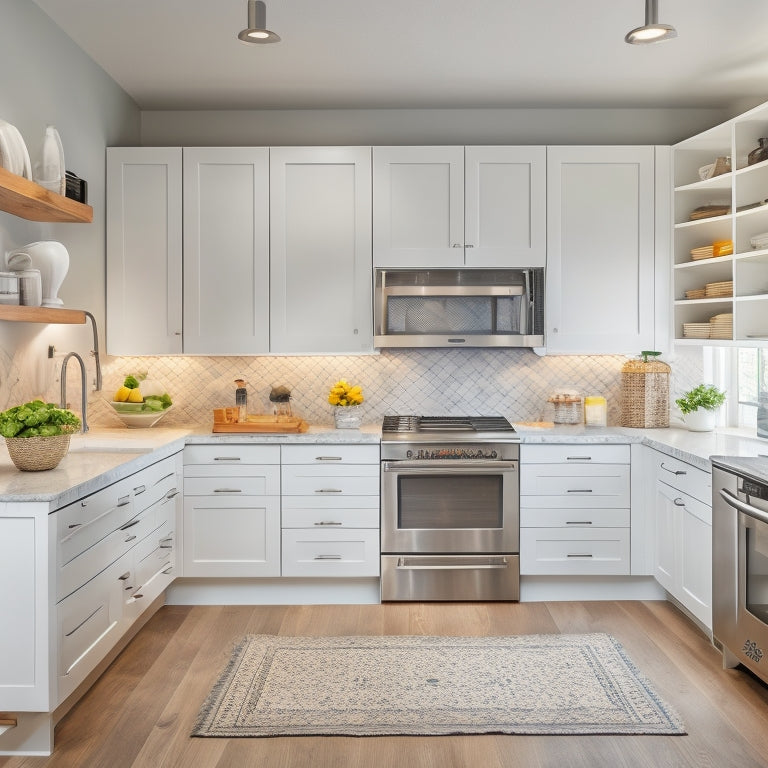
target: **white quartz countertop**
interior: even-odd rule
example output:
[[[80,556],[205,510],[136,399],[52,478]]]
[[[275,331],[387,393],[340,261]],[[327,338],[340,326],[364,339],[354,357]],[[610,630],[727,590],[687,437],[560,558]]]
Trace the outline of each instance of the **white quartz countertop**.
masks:
[[[311,426],[308,432],[300,434],[273,434],[211,433],[209,426],[195,425],[181,428],[113,429],[94,428],[86,434],[72,436],[70,450],[56,469],[42,472],[20,472],[12,463],[4,443],[0,444],[0,503],[23,501],[47,502],[54,509],[108,485],[160,459],[182,450],[185,444],[222,443],[277,443],[378,444],[380,440],[380,425],[365,425],[361,430],[336,429],[331,426]],[[708,471],[712,469],[708,458],[712,455],[742,457],[768,454],[768,443],[743,430],[719,430],[707,433],[695,433],[683,428],[650,429],[602,428],[562,425],[547,429],[516,425],[525,453],[524,444],[550,443],[642,443]]]

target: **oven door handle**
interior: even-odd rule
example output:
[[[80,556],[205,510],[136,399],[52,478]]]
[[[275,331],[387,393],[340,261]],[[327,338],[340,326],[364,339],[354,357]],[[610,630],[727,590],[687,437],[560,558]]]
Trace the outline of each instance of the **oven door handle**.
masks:
[[[720,489],[719,494],[727,504],[741,512],[763,523],[768,524],[768,513],[767,513],[744,502],[739,499],[732,493],[725,489]]]
[[[398,558],[396,568],[406,570],[474,570],[505,569],[509,567],[509,563],[506,557],[490,558],[486,556],[479,559],[488,560],[491,562],[472,562],[471,556],[459,559],[454,563],[441,563],[439,564],[431,563],[428,558],[421,558],[417,557],[402,557]]]
[[[427,473],[431,470],[437,470],[449,468],[458,469],[465,473],[486,472],[490,469],[503,470],[510,470],[517,469],[518,460],[444,460],[414,461],[404,460],[402,461],[386,461],[382,462],[383,471],[387,472],[408,473]]]

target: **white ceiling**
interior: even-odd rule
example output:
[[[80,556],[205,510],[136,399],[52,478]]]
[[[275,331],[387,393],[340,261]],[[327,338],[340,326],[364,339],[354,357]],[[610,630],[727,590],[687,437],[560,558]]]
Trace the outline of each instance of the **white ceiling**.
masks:
[[[651,46],[629,46],[622,40],[627,31],[644,23],[645,0],[267,0],[267,26],[282,37],[282,42],[263,46],[242,44],[235,36],[247,23],[247,0],[34,0],[86,52],[145,109],[434,108],[491,107],[728,107],[747,101],[757,103],[768,99],[768,2],[764,0],[659,0],[659,22],[675,25],[679,38]]]

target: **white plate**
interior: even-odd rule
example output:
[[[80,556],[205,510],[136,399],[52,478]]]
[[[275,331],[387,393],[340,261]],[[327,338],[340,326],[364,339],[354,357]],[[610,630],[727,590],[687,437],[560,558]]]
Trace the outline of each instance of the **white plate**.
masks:
[[[21,134],[15,126],[8,124],[7,129],[12,139],[15,140],[21,168],[19,174],[26,178],[31,180],[32,176],[30,158],[27,147]]]
[[[31,179],[31,163],[27,148],[22,136],[16,127],[6,121],[0,120],[0,165],[15,174]]]

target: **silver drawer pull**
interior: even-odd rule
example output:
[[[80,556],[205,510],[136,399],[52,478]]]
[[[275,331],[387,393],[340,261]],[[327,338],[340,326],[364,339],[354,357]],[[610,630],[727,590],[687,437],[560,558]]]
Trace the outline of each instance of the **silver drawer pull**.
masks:
[[[167,575],[168,574],[172,572],[173,568],[173,566],[169,566],[163,570],[162,569],[162,573]]]
[[[567,554],[568,559],[569,558],[591,558],[594,556],[591,554]]]
[[[171,544],[173,540],[173,536],[169,536],[159,540],[160,547],[161,546]]]
[[[590,525],[594,523],[591,521],[566,521],[566,525]]]
[[[565,492],[570,493],[591,493],[594,491],[591,489],[569,489]]]
[[[335,489],[331,488],[329,489],[317,489],[316,488],[315,493],[343,493],[342,489]]]
[[[131,521],[120,527],[120,530],[126,530],[140,523],[142,519],[136,519],[132,521]]]
[[[135,495],[139,495],[145,492],[146,491],[146,487],[145,485],[141,485],[134,488],[134,493]]]
[[[130,578],[130,572],[125,572],[125,573],[118,577],[118,580],[124,581]]]
[[[88,506],[88,502],[87,500],[83,500],[80,503],[82,508]]]
[[[173,545],[172,543],[164,544],[160,543],[159,548],[164,549],[173,549]]]
[[[341,526],[342,524],[341,522],[333,521],[321,521],[313,523],[316,526]]]
[[[130,495],[128,495],[118,499],[117,506],[118,507],[124,506],[130,503]]]
[[[593,457],[589,456],[567,456],[566,459],[568,461],[591,461]]]
[[[67,528],[72,529],[83,526],[82,525],[82,523],[71,523],[73,524],[69,524]]]
[[[451,556],[448,561],[435,562],[431,556],[421,557],[416,556],[412,557],[399,557],[396,564],[396,569],[409,570],[483,570],[506,569],[510,566],[506,557],[469,556],[467,557]]]
[[[684,507],[686,503],[681,497],[676,497],[673,502],[675,506],[682,507]]]
[[[343,559],[341,555],[316,555],[314,558],[315,561],[326,560],[333,560],[335,561]]]
[[[232,457],[223,456],[221,457],[214,457],[214,461],[240,461],[241,459],[242,458],[236,456]]]
[[[138,594],[134,594],[132,597],[133,600],[137,600],[143,598],[144,596],[143,594],[139,593]]]
[[[125,537],[124,543],[127,543],[136,539],[137,538],[136,535],[131,535],[126,538]]]
[[[166,494],[166,499],[171,499],[175,497],[175,496],[179,494],[179,490],[175,488],[174,488]]]
[[[214,489],[214,493],[238,493],[242,492],[242,489],[234,488],[216,488],[218,489]]]
[[[660,468],[668,472],[677,476],[678,475],[686,475],[688,471],[680,470],[675,470],[669,469],[667,466],[666,468],[663,462],[660,464]]]
[[[341,461],[343,457],[337,456],[318,456],[314,458],[317,461]]]

